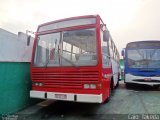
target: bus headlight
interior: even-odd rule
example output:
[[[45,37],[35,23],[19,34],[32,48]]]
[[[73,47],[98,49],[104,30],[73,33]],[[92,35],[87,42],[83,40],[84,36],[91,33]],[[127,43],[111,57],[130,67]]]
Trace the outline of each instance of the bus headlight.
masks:
[[[84,89],[89,89],[90,87],[90,85],[88,84],[84,84]]]
[[[96,89],[96,84],[90,84],[90,88],[92,89]]]
[[[32,85],[35,86],[43,86],[45,84],[38,82],[33,82]]]
[[[102,84],[100,83],[96,84],[84,84],[83,87],[85,89],[101,89],[102,88]]]
[[[36,82],[36,83],[33,84],[36,86],[40,85]]]
[[[43,83],[39,83],[39,86],[43,86]]]

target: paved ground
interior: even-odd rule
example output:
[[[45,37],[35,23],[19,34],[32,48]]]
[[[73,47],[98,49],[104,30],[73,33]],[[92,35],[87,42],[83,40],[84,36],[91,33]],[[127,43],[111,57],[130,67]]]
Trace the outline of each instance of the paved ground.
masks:
[[[159,114],[159,116],[155,116],[159,118],[160,120],[160,93],[160,89],[155,89],[151,87],[135,86],[131,87],[133,88],[126,89],[125,85],[122,80],[122,82],[120,82],[120,86],[115,90],[109,102],[104,104],[96,104],[76,103],[72,102],[52,101],[50,100],[42,102],[27,108],[23,110],[18,113],[18,117],[19,119],[30,120],[38,120],[42,119],[47,120],[91,120],[100,120],[113,119],[134,119],[138,118],[138,120],[140,120],[143,114],[143,117],[145,117],[144,115],[149,114]]]

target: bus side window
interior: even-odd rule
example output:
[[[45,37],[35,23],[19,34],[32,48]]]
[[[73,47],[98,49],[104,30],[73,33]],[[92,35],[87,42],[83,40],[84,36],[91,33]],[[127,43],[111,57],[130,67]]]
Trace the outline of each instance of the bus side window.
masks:
[[[109,43],[109,47],[110,57],[114,58],[113,57],[113,50],[111,40],[110,38]]]
[[[110,65],[110,63],[109,50],[108,41],[104,40],[103,34],[104,34],[106,33],[102,31],[104,30],[99,31],[101,32],[101,44],[102,58],[102,63],[104,68],[107,67],[111,66]]]

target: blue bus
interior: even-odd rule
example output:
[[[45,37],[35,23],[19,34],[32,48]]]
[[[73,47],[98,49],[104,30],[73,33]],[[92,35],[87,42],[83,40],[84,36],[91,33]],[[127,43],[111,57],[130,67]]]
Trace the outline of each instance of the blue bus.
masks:
[[[131,42],[127,44],[125,49],[122,50],[122,55],[124,58],[124,81],[126,84],[127,87],[130,83],[141,84],[143,84],[153,86],[157,88],[160,86],[160,41],[155,41],[149,40],[151,41],[141,41]]]

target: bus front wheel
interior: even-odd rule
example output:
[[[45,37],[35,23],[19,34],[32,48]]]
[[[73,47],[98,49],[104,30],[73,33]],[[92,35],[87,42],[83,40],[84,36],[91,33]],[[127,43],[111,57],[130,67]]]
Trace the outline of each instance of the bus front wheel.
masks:
[[[154,85],[153,88],[155,89],[159,89],[160,85]]]
[[[108,98],[104,101],[104,104],[109,102],[114,88],[113,87],[113,80],[111,80],[110,85]]]
[[[104,104],[109,102],[111,97],[111,90],[112,92],[111,88],[110,86],[108,98],[106,98],[106,101],[105,99]]]
[[[129,83],[125,83],[126,88],[130,88],[131,86],[131,84]]]

